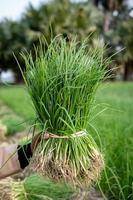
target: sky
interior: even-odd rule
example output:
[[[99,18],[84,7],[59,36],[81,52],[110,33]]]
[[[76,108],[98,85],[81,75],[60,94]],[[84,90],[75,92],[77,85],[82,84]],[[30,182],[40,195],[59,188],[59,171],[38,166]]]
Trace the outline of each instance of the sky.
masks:
[[[38,5],[42,2],[47,2],[51,0],[0,0],[0,21],[4,18],[6,17],[7,18],[11,19],[16,20],[20,18],[22,13],[24,12],[26,7],[28,6],[29,2],[30,2],[35,6],[40,6]],[[133,6],[133,0],[126,0],[130,3],[129,4]],[[80,0],[72,0],[75,1],[82,1]]]
[[[11,19],[15,20],[20,18],[22,13],[26,10],[25,9],[29,4],[30,1],[34,6],[40,6],[38,5],[42,2],[46,2],[49,0],[0,0],[0,20],[1,20],[6,17],[10,19]]]
[[[38,5],[42,2],[47,2],[51,0],[0,0],[0,21],[4,18],[6,17],[7,18],[11,19],[16,20],[20,18],[22,13],[26,10],[25,9],[29,4],[30,1],[34,6],[40,6]],[[76,2],[77,1],[82,1],[80,0],[72,0]],[[86,0],[81,0],[84,1]]]

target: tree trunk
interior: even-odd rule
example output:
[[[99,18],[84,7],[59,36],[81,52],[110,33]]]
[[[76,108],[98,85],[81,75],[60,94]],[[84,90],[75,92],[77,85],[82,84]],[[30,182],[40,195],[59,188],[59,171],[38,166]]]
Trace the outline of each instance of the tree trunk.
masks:
[[[126,81],[128,80],[128,62],[126,62],[125,65],[124,69],[123,80]]]
[[[125,81],[130,80],[132,78],[131,75],[133,72],[133,61],[131,60],[127,60],[129,61],[125,62],[125,65],[123,79]]]
[[[125,81],[129,80],[133,80],[133,60],[127,60],[129,61],[125,62],[125,66],[124,70],[123,79]]]
[[[103,28],[104,33],[108,32],[110,27],[108,26],[110,26],[111,16],[111,15],[109,11],[106,11],[104,15],[104,19]]]

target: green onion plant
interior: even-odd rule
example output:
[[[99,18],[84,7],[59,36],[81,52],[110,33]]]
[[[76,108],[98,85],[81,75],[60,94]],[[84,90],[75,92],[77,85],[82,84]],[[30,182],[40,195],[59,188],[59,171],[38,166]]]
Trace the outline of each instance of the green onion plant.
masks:
[[[75,40],[68,41],[60,36],[52,40],[49,45],[44,45],[46,44],[45,40],[41,42],[39,47],[36,47],[34,55],[26,52],[22,54],[26,66],[23,76],[34,106],[36,114],[36,122],[40,125],[42,134],[49,133],[53,136],[47,140],[42,140],[33,159],[32,166],[33,170],[41,173],[46,176],[58,181],[65,180],[77,185],[84,185],[84,183],[88,185],[99,177],[99,175],[103,166],[103,158],[96,145],[88,129],[89,120],[94,98],[99,85],[105,77],[107,72],[106,68],[109,62],[108,60],[104,58],[104,49],[96,47],[90,50],[87,44],[87,40],[82,43],[78,42]]]
[[[45,178],[37,174],[34,174],[26,178],[22,181],[13,182],[12,185],[11,200],[70,200],[75,192],[73,188],[72,187],[65,184],[61,184],[53,182],[49,179],[43,179]]]

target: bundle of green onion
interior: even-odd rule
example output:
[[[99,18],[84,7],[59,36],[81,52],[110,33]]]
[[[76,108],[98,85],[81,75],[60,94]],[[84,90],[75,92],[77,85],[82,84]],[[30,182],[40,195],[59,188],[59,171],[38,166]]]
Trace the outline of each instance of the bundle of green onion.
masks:
[[[68,42],[60,37],[56,37],[46,48],[42,43],[39,48],[36,48],[34,57],[33,55],[28,53],[22,55],[25,61],[26,69],[23,75],[25,81],[34,106],[37,118],[35,119],[40,125],[42,134],[47,133],[51,134],[51,138],[45,141],[43,139],[40,144],[33,159],[32,166],[34,170],[40,172],[44,175],[58,181],[65,180],[77,185],[85,183],[89,184],[91,182],[97,179],[101,171],[103,164],[103,158],[89,132],[87,132],[90,118],[90,113],[93,106],[93,102],[95,94],[100,82],[105,78],[107,62],[103,57],[103,49],[95,48],[88,51],[87,41],[81,44],[74,41]]]
[[[12,184],[11,200],[69,200],[73,197],[73,193],[76,192],[69,186],[64,184],[64,185],[58,183],[52,182],[52,181],[48,179],[44,179],[42,176],[35,174],[26,178],[22,181],[14,182]]]

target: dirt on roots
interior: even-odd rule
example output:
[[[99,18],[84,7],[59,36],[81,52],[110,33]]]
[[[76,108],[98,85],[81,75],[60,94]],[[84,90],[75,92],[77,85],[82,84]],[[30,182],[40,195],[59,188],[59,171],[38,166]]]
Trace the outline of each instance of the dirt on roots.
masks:
[[[47,156],[44,157],[43,153],[36,152],[33,157],[31,162],[29,168],[30,173],[36,172],[44,176],[45,177],[49,177],[49,178],[54,180],[55,181],[63,181],[72,183],[74,186],[78,186],[81,188],[86,186],[88,187],[89,186],[96,181],[97,181],[100,176],[102,170],[104,166],[103,156],[102,155],[97,149],[93,149],[91,153],[90,165],[87,172],[83,171],[79,172],[79,177],[74,172],[71,168],[68,163],[64,163],[64,161],[60,160],[61,161],[56,161],[50,157],[53,155],[49,154],[50,155],[46,157]],[[80,177],[82,177],[82,179],[78,178]]]

